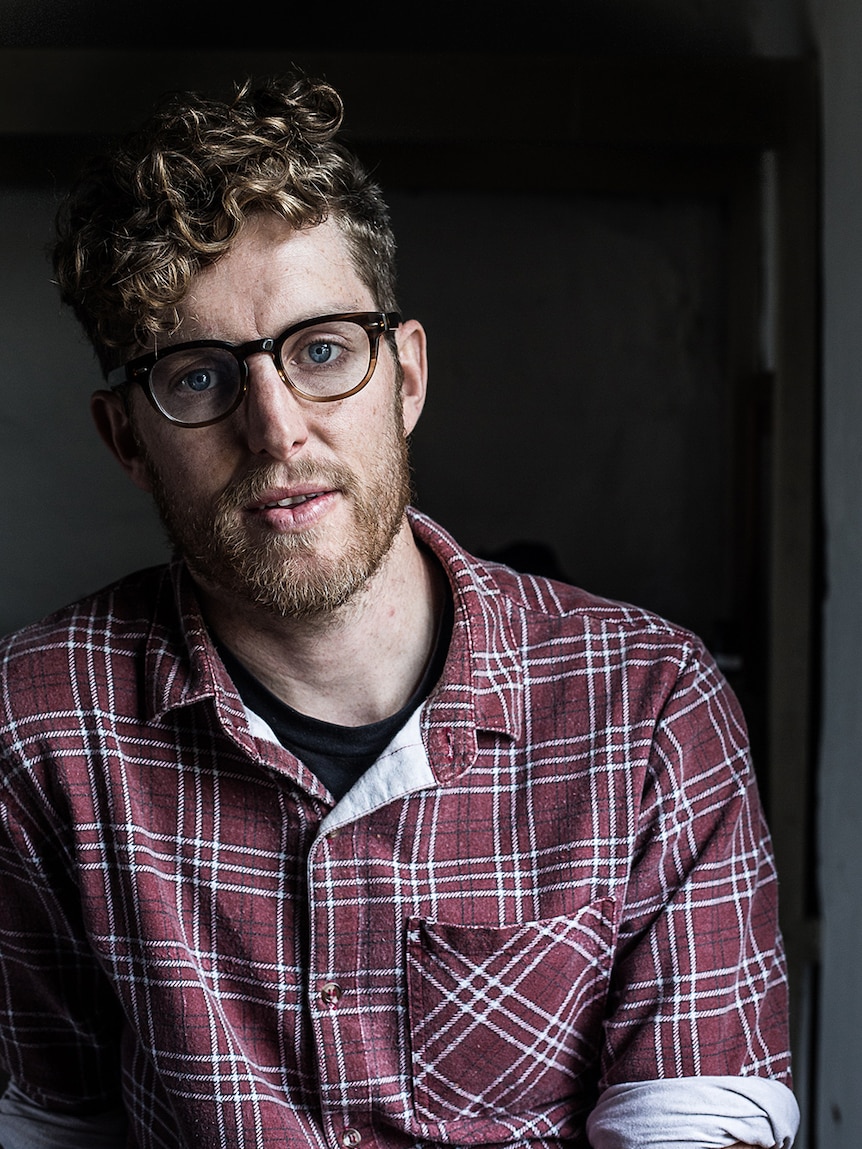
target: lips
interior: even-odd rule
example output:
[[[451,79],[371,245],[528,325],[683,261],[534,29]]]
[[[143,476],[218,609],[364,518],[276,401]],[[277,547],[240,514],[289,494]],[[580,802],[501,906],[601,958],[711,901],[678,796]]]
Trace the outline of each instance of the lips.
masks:
[[[292,507],[308,501],[317,498],[321,492],[309,494],[302,494],[283,498],[276,501],[264,503],[259,509],[263,510],[277,508]]]
[[[244,512],[247,522],[258,524],[261,528],[278,533],[305,531],[318,526],[336,505],[342,490],[328,478],[322,483],[320,476],[316,476],[315,481],[299,483],[258,485],[256,491],[248,490],[243,501],[234,504],[235,508]]]
[[[261,512],[294,508],[333,493],[335,487],[314,485],[308,484],[299,489],[296,485],[291,488],[282,487],[278,488],[271,486],[265,489],[256,491],[253,496],[244,502],[245,510],[251,512]]]
[[[237,478],[223,491],[220,500],[226,514],[240,512],[260,521],[268,520],[270,525],[291,526],[309,525],[341,496],[348,496],[354,483],[353,476],[346,468],[322,465],[309,461],[300,460],[287,469],[276,465],[262,467]]]

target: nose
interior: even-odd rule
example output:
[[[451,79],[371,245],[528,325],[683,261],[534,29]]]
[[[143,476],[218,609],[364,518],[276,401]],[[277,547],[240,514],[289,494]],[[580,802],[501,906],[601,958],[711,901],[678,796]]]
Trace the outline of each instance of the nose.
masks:
[[[244,417],[244,430],[249,450],[255,454],[266,455],[277,461],[285,461],[299,451],[307,441],[309,435],[307,413],[302,402],[282,379],[275,365],[271,352],[265,350],[247,358],[248,382],[247,393],[240,409]]]

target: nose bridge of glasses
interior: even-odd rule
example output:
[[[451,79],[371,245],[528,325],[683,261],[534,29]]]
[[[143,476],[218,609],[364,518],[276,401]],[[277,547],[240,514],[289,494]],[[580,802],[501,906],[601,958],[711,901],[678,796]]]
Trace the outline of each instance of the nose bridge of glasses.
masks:
[[[280,420],[287,418],[292,421],[296,417],[294,413],[297,401],[302,406],[306,397],[289,377],[283,357],[284,337],[275,336],[252,341],[235,348],[233,353],[241,364],[245,379],[243,387],[245,403],[250,403],[259,415],[268,411],[267,419],[278,413],[276,417]],[[254,373],[254,383],[252,368],[256,356],[267,356],[275,372],[275,376],[261,363]],[[287,406],[292,413],[287,415]]]
[[[250,379],[251,373],[249,360],[259,355],[268,356],[282,384],[290,390],[294,389],[285,371],[280,352],[281,348],[279,338],[266,337],[248,342],[234,349],[234,353],[246,378],[246,387]]]
[[[276,456],[293,449],[307,437],[306,415],[301,400],[286,375],[281,362],[278,337],[257,340],[235,349],[235,354],[242,367],[244,375],[242,406],[244,413],[242,423],[252,448]]]
[[[247,372],[248,368],[248,358],[258,354],[268,354],[278,366],[278,357],[276,351],[276,341],[272,336],[247,342],[235,348],[234,353]]]

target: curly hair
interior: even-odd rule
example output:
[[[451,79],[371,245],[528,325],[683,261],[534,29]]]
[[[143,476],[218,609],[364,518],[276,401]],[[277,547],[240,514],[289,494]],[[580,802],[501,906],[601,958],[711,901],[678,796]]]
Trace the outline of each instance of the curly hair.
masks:
[[[395,310],[395,243],[386,206],[379,189],[355,156],[335,138],[343,122],[342,98],[329,84],[296,74],[254,85],[250,79],[237,88],[231,103],[186,93],[168,95],[140,130],[128,136],[112,151],[92,159],[57,211],[53,266],[62,299],[74,310],[106,373],[156,336],[177,329],[177,308],[186,295],[195,274],[225,254],[246,219],[255,212],[273,212],[295,228],[314,226],[332,217],[345,233],[357,272],[382,310]]]

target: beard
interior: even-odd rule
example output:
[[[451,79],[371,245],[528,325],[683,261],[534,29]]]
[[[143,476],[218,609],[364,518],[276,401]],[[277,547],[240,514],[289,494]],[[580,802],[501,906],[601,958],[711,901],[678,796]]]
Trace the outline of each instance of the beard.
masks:
[[[408,446],[404,435],[399,394],[392,410],[391,425],[371,467],[361,477],[345,466],[318,466],[310,458],[283,464],[268,464],[237,478],[206,506],[198,507],[181,501],[138,441],[148,469],[153,497],[170,541],[183,556],[191,572],[207,588],[276,617],[287,619],[322,619],[352,599],[380,567],[399,533],[412,494]],[[333,555],[320,552],[327,524],[299,533],[284,534],[265,529],[252,529],[242,508],[259,501],[263,494],[274,487],[309,482],[323,489],[336,489],[352,510],[352,522]]]

